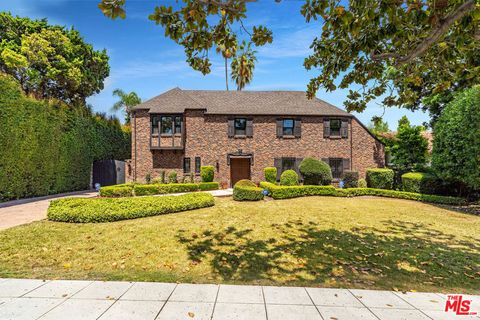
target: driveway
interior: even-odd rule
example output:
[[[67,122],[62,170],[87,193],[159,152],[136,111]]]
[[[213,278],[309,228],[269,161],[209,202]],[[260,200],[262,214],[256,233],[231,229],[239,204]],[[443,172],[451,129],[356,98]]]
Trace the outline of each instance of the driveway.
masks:
[[[0,230],[44,219],[46,219],[47,209],[51,200],[67,197],[92,197],[97,195],[97,193],[91,190],[74,192],[42,197],[17,200],[1,203],[0,204]]]

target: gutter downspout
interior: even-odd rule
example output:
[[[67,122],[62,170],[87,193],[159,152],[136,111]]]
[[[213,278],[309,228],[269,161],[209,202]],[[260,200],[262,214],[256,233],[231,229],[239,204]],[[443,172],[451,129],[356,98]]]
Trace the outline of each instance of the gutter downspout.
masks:
[[[134,117],[134,176],[134,182],[136,182],[137,174],[137,156],[136,139],[137,135],[136,124],[136,112],[133,113]]]
[[[353,117],[350,122],[350,143],[351,151],[350,166],[350,170],[353,171],[353,123],[355,119]]]

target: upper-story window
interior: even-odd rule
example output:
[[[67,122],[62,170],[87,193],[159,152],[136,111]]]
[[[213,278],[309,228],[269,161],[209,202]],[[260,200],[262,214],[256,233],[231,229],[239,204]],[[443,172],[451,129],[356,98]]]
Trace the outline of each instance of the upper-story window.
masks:
[[[326,118],[328,119],[324,119],[323,123],[324,129],[324,138],[348,138],[348,129],[349,123],[348,119],[345,118],[341,119],[330,119]]]
[[[337,119],[331,119],[330,122],[330,135],[333,136],[340,136],[341,134],[341,127],[342,125],[341,120]]]
[[[292,136],[294,135],[294,131],[295,123],[294,119],[283,119],[283,136]]]
[[[235,136],[244,136],[246,135],[247,119],[245,118],[236,118],[234,123],[235,131]]]
[[[151,132],[154,136],[159,133],[162,135],[182,134],[182,127],[183,117],[179,115],[180,116],[164,115],[153,115],[151,118]]]

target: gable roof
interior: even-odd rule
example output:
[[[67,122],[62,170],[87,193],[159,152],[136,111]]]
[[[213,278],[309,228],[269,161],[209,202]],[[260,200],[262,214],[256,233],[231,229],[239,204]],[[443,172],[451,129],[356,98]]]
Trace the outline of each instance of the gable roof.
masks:
[[[318,98],[308,99],[304,91],[231,91],[209,90],[183,90],[179,88],[174,88],[140,104],[133,108],[133,110],[142,109],[148,109],[150,113],[182,113],[187,109],[205,110],[205,114],[224,114],[247,115],[311,115],[344,116],[351,117],[350,114]]]

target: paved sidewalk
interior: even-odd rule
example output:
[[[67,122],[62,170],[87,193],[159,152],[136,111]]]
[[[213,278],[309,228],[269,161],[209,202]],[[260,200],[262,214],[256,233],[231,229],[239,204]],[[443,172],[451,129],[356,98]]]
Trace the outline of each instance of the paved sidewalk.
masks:
[[[460,316],[444,312],[446,295],[431,293],[404,293],[385,291],[333,289],[290,287],[216,285],[127,282],[73,281],[59,280],[48,281],[19,279],[0,279],[0,319],[5,320],[9,319],[42,320],[52,319],[85,320],[95,319],[136,320],[190,320],[194,319],[237,320],[349,320],[353,319],[372,320],[462,319],[480,319],[479,316]],[[480,296],[464,296],[465,299],[472,299],[472,311],[480,312]]]
[[[93,191],[89,190],[87,191],[81,191],[48,196],[16,200],[0,203],[0,230],[44,219],[46,219],[47,209],[51,200],[67,197],[92,197],[97,195],[97,193]]]

